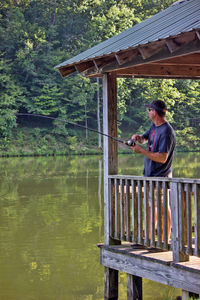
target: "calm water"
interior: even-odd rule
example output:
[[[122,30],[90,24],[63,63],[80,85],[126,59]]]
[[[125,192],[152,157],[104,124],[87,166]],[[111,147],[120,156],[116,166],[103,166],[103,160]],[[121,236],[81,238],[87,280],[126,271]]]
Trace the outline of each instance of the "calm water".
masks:
[[[100,156],[84,157],[73,157],[23,158],[0,158],[1,171],[0,179],[0,300],[84,300],[103,299],[103,268],[99,262],[99,250],[95,245],[103,241],[103,162]],[[200,154],[179,154],[174,159],[174,177],[200,177]],[[145,280],[144,285],[144,299],[174,299],[177,290]],[[132,155],[121,155],[119,159],[119,173],[123,174],[142,175],[143,158],[139,159]],[[126,300],[126,274],[120,273],[119,300]]]

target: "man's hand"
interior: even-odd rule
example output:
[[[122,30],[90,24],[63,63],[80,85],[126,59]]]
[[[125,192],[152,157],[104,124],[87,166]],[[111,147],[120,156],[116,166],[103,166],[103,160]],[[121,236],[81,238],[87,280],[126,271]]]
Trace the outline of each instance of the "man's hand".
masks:
[[[131,149],[136,153],[142,153],[142,147],[136,144],[135,146],[131,146]]]
[[[135,141],[136,141],[141,144],[145,143],[143,142],[145,141],[143,136],[141,135],[135,134],[130,138]]]

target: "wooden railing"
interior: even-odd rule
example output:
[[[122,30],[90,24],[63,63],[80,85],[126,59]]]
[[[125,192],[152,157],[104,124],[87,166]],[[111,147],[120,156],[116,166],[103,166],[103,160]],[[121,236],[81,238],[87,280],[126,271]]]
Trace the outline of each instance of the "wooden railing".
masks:
[[[200,180],[192,179],[144,177],[132,176],[109,175],[109,207],[110,211],[109,218],[109,227],[110,237],[116,240],[125,241],[140,244],[146,247],[153,247],[165,250],[173,250],[173,261],[185,261],[189,259],[189,255],[194,255],[200,257]]]

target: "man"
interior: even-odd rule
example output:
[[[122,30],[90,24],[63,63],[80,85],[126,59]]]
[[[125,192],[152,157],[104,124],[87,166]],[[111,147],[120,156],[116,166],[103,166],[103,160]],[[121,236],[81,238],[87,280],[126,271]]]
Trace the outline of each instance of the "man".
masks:
[[[149,130],[142,135],[134,134],[131,139],[134,140],[141,144],[142,144],[148,141],[147,148],[146,150],[137,144],[131,147],[135,153],[140,153],[145,156],[145,159],[143,175],[150,177],[172,177],[172,169],[171,169],[174,151],[175,147],[176,139],[174,131],[172,127],[166,120],[166,112],[167,108],[165,102],[161,100],[157,100],[145,106],[149,108],[148,109],[149,117],[153,123]],[[169,239],[171,228],[171,212],[168,201],[168,237]],[[157,226],[157,210],[155,210],[155,226]],[[168,192],[168,198],[169,200],[169,190]],[[148,204],[151,206],[151,203]],[[156,208],[156,202],[155,205]]]
[[[157,100],[145,106],[149,108],[148,109],[149,117],[153,123],[149,130],[142,135],[134,134],[131,139],[134,140],[141,144],[142,144],[148,141],[147,150],[143,149],[140,145],[136,144],[137,145],[131,147],[134,152],[143,154],[145,157],[143,176],[166,177],[171,177],[172,171],[171,167],[172,163],[175,146],[176,140],[174,131],[172,127],[166,120],[166,112],[167,108],[165,102],[161,100]]]

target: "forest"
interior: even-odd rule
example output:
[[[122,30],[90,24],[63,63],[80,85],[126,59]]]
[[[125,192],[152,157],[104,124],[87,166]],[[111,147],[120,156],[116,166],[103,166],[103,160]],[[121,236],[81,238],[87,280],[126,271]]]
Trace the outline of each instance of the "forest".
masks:
[[[102,124],[102,91],[101,80],[86,78],[76,74],[62,79],[55,66],[73,56],[131,27],[170,6],[175,0],[54,0],[5,0],[0,3],[0,142],[0,156],[31,155],[45,155],[98,153],[102,151],[96,134],[59,121],[64,120],[97,129],[97,102],[100,101],[100,119]],[[165,101],[168,107],[167,118],[176,131],[178,151],[200,151],[200,85],[198,80],[142,79],[118,79],[118,136],[126,140],[134,133],[143,133],[150,124],[144,104],[157,99],[161,99]],[[39,114],[53,117],[55,120],[16,115],[20,113]]]

